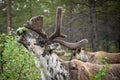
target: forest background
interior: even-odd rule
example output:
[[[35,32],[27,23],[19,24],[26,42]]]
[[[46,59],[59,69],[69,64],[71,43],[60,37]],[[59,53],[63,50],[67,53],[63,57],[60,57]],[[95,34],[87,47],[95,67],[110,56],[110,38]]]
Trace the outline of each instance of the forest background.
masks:
[[[15,30],[20,27],[23,27],[23,24],[32,17],[40,15],[44,15],[44,29],[47,34],[49,34],[54,31],[54,27],[56,26],[55,22],[56,18],[56,10],[58,6],[64,7],[63,8],[63,17],[62,21],[63,33],[65,33],[68,37],[64,40],[71,42],[75,42],[85,38],[89,40],[89,42],[86,46],[88,50],[92,51],[96,51],[100,50],[108,52],[120,52],[120,1],[118,0],[0,0],[0,35],[1,33],[0,40],[0,49],[1,47],[0,53],[1,51],[0,58],[0,69],[1,69],[0,73],[1,77],[0,80],[6,79],[5,80],[9,79],[14,80],[35,80],[40,79],[39,72],[34,65],[33,58],[29,55],[27,53],[22,46],[21,46],[15,41],[14,40]],[[7,34],[12,36],[3,35],[3,33]]]

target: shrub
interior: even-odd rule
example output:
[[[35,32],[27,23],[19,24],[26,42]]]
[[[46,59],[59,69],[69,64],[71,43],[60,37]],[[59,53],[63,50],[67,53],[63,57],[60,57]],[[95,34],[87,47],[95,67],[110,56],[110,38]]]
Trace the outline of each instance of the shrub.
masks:
[[[0,50],[2,51],[0,55],[0,68],[3,68],[0,71],[0,80],[40,80],[41,76],[40,77],[40,73],[39,71],[35,66],[33,57],[30,55],[29,54],[25,48],[15,40],[14,41],[14,37],[13,36],[9,36],[4,34],[1,34],[0,37]]]

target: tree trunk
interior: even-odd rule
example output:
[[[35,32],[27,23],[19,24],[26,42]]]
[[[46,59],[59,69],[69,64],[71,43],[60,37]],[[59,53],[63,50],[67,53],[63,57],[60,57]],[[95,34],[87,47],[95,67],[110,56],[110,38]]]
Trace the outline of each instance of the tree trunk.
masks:
[[[95,0],[89,0],[89,5],[90,13],[90,17],[91,29],[92,27],[91,32],[91,40],[92,38],[91,42],[92,40],[92,45],[93,51],[97,51],[98,50],[98,46],[97,33],[97,29],[96,16],[96,11]]]
[[[32,16],[32,0],[29,0],[29,9],[30,19]]]
[[[73,35],[72,30],[72,21],[71,23],[70,21],[69,28],[69,32],[68,36],[69,34],[68,41],[71,42],[72,42],[73,39],[71,38],[73,38],[72,33]],[[69,20],[71,21],[72,17],[73,18],[72,14],[73,12],[72,11],[73,9],[71,5],[69,8],[70,12],[69,10]]]
[[[117,42],[118,44],[118,52],[120,52],[120,35],[119,33],[119,38]]]
[[[11,14],[11,0],[6,0],[6,4],[7,12],[7,31],[8,35],[11,35],[11,30],[12,24],[11,17],[12,19]]]
[[[0,50],[0,76],[2,76],[3,70],[3,60],[2,62],[3,58],[3,53],[2,55],[3,51],[4,50]]]

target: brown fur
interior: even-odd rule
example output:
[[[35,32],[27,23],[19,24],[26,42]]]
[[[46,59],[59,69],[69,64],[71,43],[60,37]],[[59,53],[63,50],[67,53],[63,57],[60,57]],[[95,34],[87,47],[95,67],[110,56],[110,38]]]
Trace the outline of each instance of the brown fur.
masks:
[[[109,53],[101,51],[97,51],[99,52],[95,52],[94,61],[94,62],[99,63],[99,59],[104,58],[106,57],[107,59],[106,58],[107,63],[112,64],[119,64],[120,62],[120,53]]]
[[[61,56],[65,55],[65,51],[63,50],[54,50],[53,52],[59,56]]]
[[[57,42],[61,40],[52,40],[55,39],[57,37],[65,37],[60,33],[61,23],[61,15],[58,14],[59,20],[57,17],[57,31],[50,36],[48,40],[47,34],[46,36],[42,31],[43,23],[43,17],[41,16],[35,17],[30,20],[30,24],[23,25],[30,29],[38,33],[41,37],[38,39],[42,39],[39,42],[39,44],[40,45],[34,45],[39,41],[37,40],[31,35],[26,32],[25,32],[20,41],[29,51],[34,53],[34,56],[36,60],[36,65],[42,72],[42,79],[47,80],[62,80],[60,79],[69,80],[90,80],[91,78],[91,77],[95,76],[98,71],[103,65],[94,64],[90,63],[85,63],[81,61],[77,60],[73,60],[67,63],[67,61],[62,61],[64,60],[59,59],[59,57],[53,53],[52,55],[51,50],[49,51],[47,51],[46,46],[48,46],[47,42],[48,43],[51,43],[57,41]],[[113,76],[116,77],[113,79],[119,80],[120,80],[120,67],[119,67],[120,65],[110,65],[112,66],[111,70],[108,70],[108,71],[110,74],[106,76],[104,80],[112,80]],[[82,46],[89,41],[85,40],[83,40],[83,42],[73,43],[69,43],[64,41],[63,43],[67,43],[66,47],[72,48],[73,49],[77,49],[75,48],[80,47]],[[61,12],[61,8],[59,8],[60,11],[58,12]],[[58,33],[58,34],[55,33],[59,32]],[[42,42],[41,45],[40,42]],[[53,63],[54,61],[55,65]],[[39,22],[40,21],[42,22]],[[72,45],[74,46],[71,46]],[[45,63],[47,64],[44,64]],[[48,73],[50,74],[47,74]],[[54,76],[51,76],[52,75]]]
[[[92,52],[88,52],[84,50],[83,50],[74,56],[76,56],[76,59],[81,59],[79,60],[85,61],[83,60],[78,56],[82,55],[82,53],[86,54],[88,57],[88,59],[84,62],[97,63],[101,64],[103,62],[100,62],[100,59],[104,59],[106,60],[107,63],[112,64],[119,64],[120,62],[120,53],[109,53],[102,51]],[[107,59],[105,59],[105,58],[106,58]],[[87,60],[88,60],[88,61],[87,62]]]
[[[76,79],[74,76],[75,75],[70,75],[74,77],[74,79],[71,80],[91,80],[91,78],[95,76],[99,70],[103,65],[88,63],[89,62],[86,63],[79,60],[74,59],[71,61],[75,66],[74,67],[76,68],[73,68],[77,71],[76,72],[74,71],[74,74],[78,75],[76,77]],[[111,66],[110,70],[106,71],[108,72],[108,75],[103,78],[103,80],[120,80],[120,64],[111,64]]]

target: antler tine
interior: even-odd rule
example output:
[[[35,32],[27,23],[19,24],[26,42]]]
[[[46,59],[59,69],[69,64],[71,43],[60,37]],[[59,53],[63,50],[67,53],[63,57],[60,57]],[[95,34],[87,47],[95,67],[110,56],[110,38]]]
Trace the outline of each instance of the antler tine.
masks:
[[[75,43],[68,42],[61,40],[55,39],[54,42],[60,43],[62,45],[72,50],[77,49],[79,49],[84,46],[88,43],[88,40],[87,39],[83,39]]]
[[[61,33],[62,21],[62,7],[58,7],[57,12],[57,18],[56,16],[57,20],[57,25],[56,23],[57,26],[53,34],[50,35],[49,38],[51,40],[55,39],[57,37],[63,37],[63,38],[67,37],[65,34]]]
[[[49,40],[51,40],[51,41],[59,43],[64,46],[70,49],[75,49],[80,48],[84,46],[86,46],[84,45],[89,42],[88,41],[87,39],[84,39],[78,42],[74,43],[67,42],[62,40],[54,39],[57,37],[61,37],[65,38],[67,36],[61,33],[61,29],[62,25],[61,26],[62,22],[62,7],[58,7],[57,12],[57,18],[56,16],[57,20],[57,26],[53,34],[51,36],[50,34]]]
[[[43,16],[41,14],[40,16],[32,17],[29,21],[28,20],[26,24],[24,24],[24,26],[36,32],[41,36],[46,39],[47,39],[47,35],[43,33],[42,29],[43,27]]]
[[[61,37],[65,38],[67,36],[65,35],[62,33],[61,34],[61,30],[62,24],[61,26],[62,22],[62,7],[58,7],[57,12],[57,26],[53,34],[51,34],[48,38],[46,34],[44,34],[42,30],[43,26],[43,16],[39,16],[31,18],[25,25],[24,23],[24,26],[38,33],[42,38],[46,39],[46,41],[49,45],[50,44],[54,42],[60,43],[62,45],[70,49],[77,49],[82,47],[85,46],[86,43],[88,43],[88,40],[86,39],[84,39],[78,42],[74,43],[67,42],[62,40],[54,39],[57,37]]]

